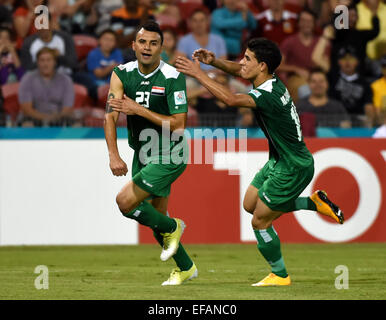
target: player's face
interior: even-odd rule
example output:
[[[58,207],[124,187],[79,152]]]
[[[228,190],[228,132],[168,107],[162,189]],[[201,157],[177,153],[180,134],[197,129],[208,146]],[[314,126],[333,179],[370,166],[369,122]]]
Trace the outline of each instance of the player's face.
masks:
[[[159,63],[160,59],[160,55],[162,50],[161,39],[160,35],[156,32],[147,31],[147,30],[142,29],[137,33],[136,39],[133,43],[133,50],[134,50],[139,63],[143,65],[150,66]]]
[[[262,72],[263,63],[259,63],[255,57],[254,53],[248,49],[246,49],[243,59],[240,62],[241,67],[240,74],[242,78],[252,81]]]

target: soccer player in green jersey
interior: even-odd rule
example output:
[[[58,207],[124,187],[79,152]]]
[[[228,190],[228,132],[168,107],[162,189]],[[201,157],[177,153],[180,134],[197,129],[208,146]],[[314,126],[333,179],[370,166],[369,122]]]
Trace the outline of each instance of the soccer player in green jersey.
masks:
[[[193,61],[179,56],[176,63],[177,69],[187,75],[194,77],[214,95],[228,106],[239,107],[247,107],[252,109],[269,143],[269,160],[256,175],[247,190],[243,202],[243,206],[246,211],[253,214],[252,225],[258,244],[258,249],[272,268],[272,272],[259,282],[252,285],[256,286],[289,285],[291,281],[285,266],[281,251],[279,238],[271,223],[284,213],[303,209],[315,211],[331,217],[338,223],[343,223],[344,219],[342,211],[328,199],[325,192],[318,190],[309,197],[298,197],[314,177],[314,160],[303,140],[300,124],[295,106],[284,84],[275,76],[274,72],[281,62],[281,54],[276,44],[264,38],[257,38],[249,41],[245,54],[240,63],[219,59],[210,51],[203,49],[196,50],[193,54]],[[201,70],[199,65],[200,61],[218,68],[232,75],[241,77],[250,81],[254,88],[247,94],[234,94],[220,84],[211,79]]]
[[[157,23],[151,20],[138,29],[132,46],[138,60],[115,67],[112,73],[104,123],[105,136],[108,148],[111,170],[114,175],[119,176],[125,175],[128,171],[126,164],[120,157],[117,145],[116,124],[120,111],[127,115],[129,146],[134,149],[134,156],[132,164],[132,180],[125,185],[116,197],[116,201],[123,215],[151,228],[156,239],[163,248],[160,258],[164,262],[172,256],[178,267],[172,271],[169,278],[161,285],[179,285],[187,280],[198,276],[197,268],[180,243],[180,239],[185,227],[183,220],[170,218],[167,213],[167,208],[171,185],[184,171],[187,163],[184,159],[184,146],[183,131],[186,125],[187,109],[185,76],[173,67],[163,62],[160,58],[162,49],[163,35]]]

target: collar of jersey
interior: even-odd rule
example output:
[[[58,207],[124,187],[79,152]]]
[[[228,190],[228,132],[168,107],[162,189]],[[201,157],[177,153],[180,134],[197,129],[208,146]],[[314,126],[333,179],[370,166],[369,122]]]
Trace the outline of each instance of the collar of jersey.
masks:
[[[267,80],[258,86],[256,89],[261,89],[268,84],[269,81],[276,81],[275,75],[274,74],[273,78]]]
[[[141,72],[138,65],[138,61],[137,59],[136,64],[137,70],[139,74],[143,77],[147,79],[148,78],[150,78],[152,76],[163,66],[164,62],[161,60],[160,59],[160,63],[158,67],[152,72],[148,74],[146,74],[146,75]]]

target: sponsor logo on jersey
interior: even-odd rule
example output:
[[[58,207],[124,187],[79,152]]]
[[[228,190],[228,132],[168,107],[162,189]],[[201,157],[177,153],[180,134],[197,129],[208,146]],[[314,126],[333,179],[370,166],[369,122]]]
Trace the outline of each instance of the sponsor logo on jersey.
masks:
[[[185,92],[183,89],[182,91],[178,91],[174,92],[174,96],[175,104],[177,105],[181,105],[186,104],[186,99]]]
[[[143,81],[139,84],[142,85],[149,85],[150,83],[150,81]]]
[[[153,86],[151,90],[151,94],[154,95],[158,95],[162,96],[165,95],[165,88],[163,87]]]
[[[260,98],[258,97],[261,96],[261,93],[258,91],[254,89],[253,89],[248,93],[253,94],[256,98]]]

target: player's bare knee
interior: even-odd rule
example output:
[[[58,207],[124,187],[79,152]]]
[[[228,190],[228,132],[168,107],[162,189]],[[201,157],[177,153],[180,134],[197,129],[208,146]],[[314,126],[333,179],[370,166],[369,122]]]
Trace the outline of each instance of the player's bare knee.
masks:
[[[135,204],[132,200],[131,202],[130,199],[121,192],[117,194],[116,201],[116,202],[122,214],[126,214],[133,210],[135,208]]]
[[[254,206],[250,205],[250,203],[248,203],[248,202],[244,200],[243,205],[244,210],[248,212],[249,213],[253,214],[253,212],[255,208]]]
[[[259,217],[254,215],[251,221],[253,229],[260,230],[268,228],[271,225],[272,221]]]

